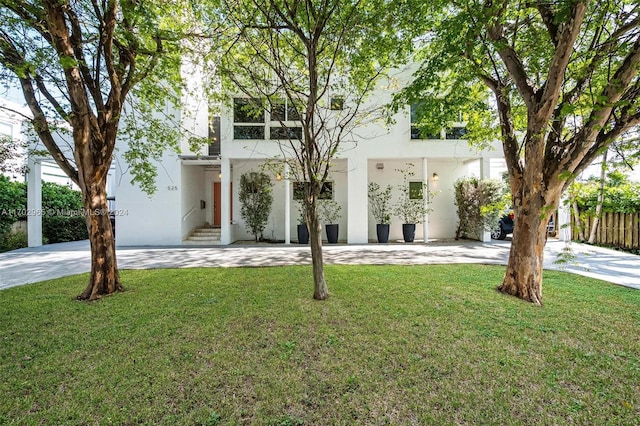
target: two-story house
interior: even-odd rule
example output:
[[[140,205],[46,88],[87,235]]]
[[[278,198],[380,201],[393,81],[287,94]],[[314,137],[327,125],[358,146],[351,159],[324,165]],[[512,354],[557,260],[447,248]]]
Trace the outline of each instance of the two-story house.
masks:
[[[285,105],[251,116],[244,112],[245,99],[238,95],[215,117],[210,117],[207,102],[196,96],[184,99],[183,107],[189,114],[173,111],[174,115],[181,118],[183,126],[198,136],[210,136],[211,144],[198,152],[190,152],[185,139],[180,156],[167,151],[160,165],[157,180],[157,192],[150,197],[130,184],[131,178],[123,161],[116,159],[117,246],[209,244],[229,244],[239,240],[252,240],[241,217],[238,193],[240,176],[249,171],[258,171],[265,162],[276,161],[284,155],[280,144],[289,144],[287,138],[299,131],[296,110]],[[368,210],[368,182],[376,182],[383,187],[390,183],[394,188],[393,202],[400,194],[396,189],[403,177],[397,170],[413,163],[415,175],[411,178],[426,185],[438,194],[429,201],[431,210],[425,223],[417,226],[416,240],[454,238],[457,222],[453,185],[458,178],[470,175],[498,178],[505,165],[499,141],[493,142],[490,150],[480,152],[463,140],[464,126],[454,126],[436,135],[423,136],[412,124],[412,109],[408,106],[393,117],[393,124],[387,125],[383,120],[373,121],[363,125],[353,132],[353,140],[343,143],[333,162],[324,195],[341,205],[339,240],[351,244],[361,244],[376,241],[376,222]],[[265,238],[295,243],[298,207],[295,202],[294,179],[284,170],[272,175],[274,202],[268,224],[263,234]],[[396,86],[381,86],[368,99],[368,103],[382,105],[391,101]],[[402,221],[392,216],[390,241],[402,240]],[[327,105],[334,109],[341,101],[340,94],[333,94],[334,99],[327,99]],[[288,132],[282,129],[283,122],[290,126]]]

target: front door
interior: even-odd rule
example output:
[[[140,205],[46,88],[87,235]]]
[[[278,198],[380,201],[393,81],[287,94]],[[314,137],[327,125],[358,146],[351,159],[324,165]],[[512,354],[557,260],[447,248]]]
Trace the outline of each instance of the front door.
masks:
[[[219,227],[221,224],[221,212],[222,208],[221,197],[221,182],[213,182],[213,226]],[[230,189],[229,193],[230,195],[229,200],[230,218],[231,222],[233,220],[232,215],[232,184],[230,184]]]
[[[213,226],[219,227],[221,224],[221,182],[214,182],[213,185]]]

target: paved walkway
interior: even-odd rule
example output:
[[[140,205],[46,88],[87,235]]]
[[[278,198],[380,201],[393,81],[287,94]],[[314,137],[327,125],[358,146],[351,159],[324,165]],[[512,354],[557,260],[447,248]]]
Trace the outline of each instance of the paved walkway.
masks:
[[[310,247],[294,245],[230,245],[217,247],[143,247],[121,248],[117,250],[118,262],[121,269],[264,266],[311,264]],[[510,244],[509,240],[487,243],[473,242],[414,244],[396,244],[338,245],[324,246],[325,264],[432,264],[455,263],[506,264]],[[70,243],[53,244],[35,248],[27,248],[0,254],[0,290],[14,286],[86,272],[90,271],[90,257],[88,240]],[[545,250],[545,269],[560,269],[630,287],[640,289],[640,257],[618,251],[574,243],[569,245],[575,258],[568,264],[561,266],[553,263],[567,246],[564,242],[550,240]]]

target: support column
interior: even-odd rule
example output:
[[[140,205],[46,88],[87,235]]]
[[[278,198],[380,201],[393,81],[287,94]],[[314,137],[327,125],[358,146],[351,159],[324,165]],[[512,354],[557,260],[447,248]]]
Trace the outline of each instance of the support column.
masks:
[[[285,203],[285,244],[290,246],[291,242],[291,196],[290,192],[291,188],[289,164],[286,161],[284,164],[284,181],[285,189],[284,193]]]
[[[361,159],[348,158],[347,161],[347,196],[348,201],[347,212],[347,240],[348,244],[361,244],[368,243],[368,183],[367,158]]]
[[[422,158],[422,165],[423,187],[424,188],[423,195],[423,205],[425,212],[423,218],[423,243],[428,245],[429,235],[429,216],[428,212],[429,204],[429,189],[428,175],[427,158]]]
[[[28,164],[27,199],[27,223],[28,247],[38,247],[42,246],[42,194],[41,161],[29,157]]]
[[[481,156],[480,160],[480,179],[486,179],[490,178],[490,158],[482,157]],[[491,235],[490,231],[483,230],[481,235],[480,240],[485,243],[491,242]]]
[[[560,203],[556,220],[555,219],[557,236],[559,241],[572,241],[571,216],[571,212],[569,206],[565,201],[567,200],[563,199]]]
[[[221,202],[222,206],[221,213],[221,244],[231,244],[232,240],[231,211],[231,183],[232,181],[230,159],[226,158],[221,158]]]

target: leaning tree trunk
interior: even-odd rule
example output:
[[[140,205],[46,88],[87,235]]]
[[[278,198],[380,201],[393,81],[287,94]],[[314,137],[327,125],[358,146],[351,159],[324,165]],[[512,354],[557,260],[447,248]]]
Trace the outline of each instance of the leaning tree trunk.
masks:
[[[308,211],[307,223],[309,230],[311,252],[314,284],[314,294],[313,298],[316,300],[326,300],[329,296],[328,289],[324,274],[323,263],[322,240],[322,230],[317,211],[317,204],[313,202]]]
[[[85,192],[84,201],[91,252],[91,270],[89,283],[83,293],[78,296],[78,300],[94,300],[106,295],[123,290],[119,277],[117,266],[114,235],[108,212],[108,207],[105,188],[103,181],[89,186]]]

